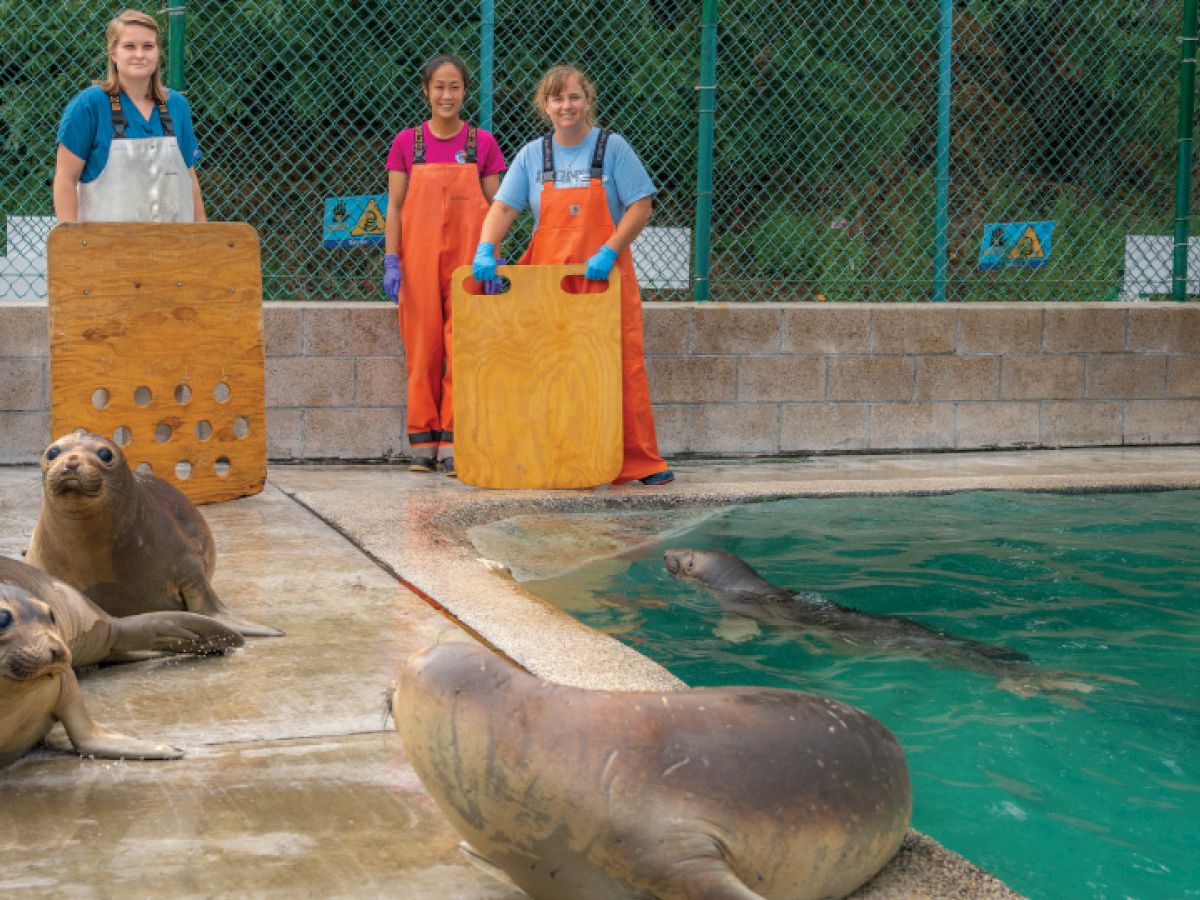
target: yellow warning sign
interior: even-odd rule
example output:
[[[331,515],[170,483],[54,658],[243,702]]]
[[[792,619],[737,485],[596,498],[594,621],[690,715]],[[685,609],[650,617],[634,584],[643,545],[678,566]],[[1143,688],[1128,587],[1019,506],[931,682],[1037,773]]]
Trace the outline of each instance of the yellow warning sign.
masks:
[[[1008,255],[1008,259],[1023,260],[1044,259],[1046,255],[1039,238],[1033,227],[1029,226],[1025,230]]]
[[[366,205],[350,233],[353,236],[382,235],[385,229],[385,217],[376,201],[373,197]]]

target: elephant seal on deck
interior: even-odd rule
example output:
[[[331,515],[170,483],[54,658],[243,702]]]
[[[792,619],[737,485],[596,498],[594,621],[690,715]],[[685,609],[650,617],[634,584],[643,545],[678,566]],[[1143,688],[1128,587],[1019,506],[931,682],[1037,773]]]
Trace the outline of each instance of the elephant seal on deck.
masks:
[[[87,713],[73,669],[70,650],[59,634],[51,607],[16,585],[0,583],[0,767],[11,763],[47,736],[56,721],[62,722],[70,741],[79,753],[106,758],[172,759],[182,757],[183,751],[170,746],[137,739],[110,730],[94,722]]]
[[[246,636],[280,636],[282,631],[235,616],[220,599],[210,585],[216,555],[215,542],[204,518],[185,496],[168,483],[149,474],[132,473],[119,446],[103,437],[80,430],[56,440],[42,455],[43,504],[25,560],[77,589],[109,614],[120,617],[155,611],[184,610],[212,617]]]
[[[911,791],[905,755],[888,729],[865,713],[835,701],[793,691],[746,687],[654,692],[593,691],[553,684],[526,674],[493,653],[471,644],[449,642],[414,654],[403,668],[391,707],[410,762],[435,801],[477,853],[503,870],[533,898],[820,898],[845,896],[872,877],[899,848],[911,814]]]
[[[1029,657],[1012,649],[953,636],[900,616],[868,613],[843,606],[811,593],[793,593],[762,578],[740,557],[723,550],[678,548],[664,551],[664,563],[669,573],[677,577],[696,581],[712,590],[728,611],[760,621],[794,626],[854,645],[916,655],[1003,676],[1009,668],[1030,662]]]
[[[47,604],[52,610],[57,631],[70,650],[74,667],[82,667],[101,662],[117,662],[140,658],[144,654],[178,653],[199,655],[221,653],[228,649],[243,646],[244,640],[237,631],[212,618],[184,612],[155,612],[114,619],[76,589],[38,569],[7,557],[0,557],[0,582],[15,585]]]

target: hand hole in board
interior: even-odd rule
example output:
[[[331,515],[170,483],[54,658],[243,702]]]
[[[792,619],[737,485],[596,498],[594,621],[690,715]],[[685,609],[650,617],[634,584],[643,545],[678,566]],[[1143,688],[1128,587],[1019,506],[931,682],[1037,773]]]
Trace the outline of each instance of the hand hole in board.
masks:
[[[587,279],[581,274],[567,275],[562,278],[560,286],[564,293],[575,295],[594,294],[602,294],[608,291],[609,281],[600,281]]]
[[[511,282],[507,277],[501,276],[496,279],[480,282],[469,276],[462,281],[463,292],[473,296],[497,296],[508,292],[511,288]]]

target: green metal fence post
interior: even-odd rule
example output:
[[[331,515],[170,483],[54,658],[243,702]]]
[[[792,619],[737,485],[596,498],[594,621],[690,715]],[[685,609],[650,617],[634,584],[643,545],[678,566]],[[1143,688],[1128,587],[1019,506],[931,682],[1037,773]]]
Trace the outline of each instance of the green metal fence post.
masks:
[[[953,0],[941,0],[938,82],[935,178],[935,245],[933,302],[942,302],[946,300],[948,249],[949,156],[952,77],[953,29]]]
[[[184,61],[185,31],[185,2],[180,1],[164,8],[168,18],[168,86],[181,93],[186,91]]]
[[[494,54],[495,22],[495,7],[494,0],[481,0],[480,11],[480,86],[479,109],[479,127],[493,132]]]
[[[1194,93],[1197,47],[1197,0],[1185,0],[1182,28],[1180,59],[1180,93],[1178,123],[1177,166],[1172,289],[1172,299],[1179,301],[1186,299],[1187,287],[1191,175],[1194,116]]]
[[[710,292],[711,234],[713,169],[713,141],[715,114],[717,35],[717,0],[703,0],[701,13],[699,107],[698,132],[697,187],[694,246],[695,268],[693,295],[695,301],[708,301]]]

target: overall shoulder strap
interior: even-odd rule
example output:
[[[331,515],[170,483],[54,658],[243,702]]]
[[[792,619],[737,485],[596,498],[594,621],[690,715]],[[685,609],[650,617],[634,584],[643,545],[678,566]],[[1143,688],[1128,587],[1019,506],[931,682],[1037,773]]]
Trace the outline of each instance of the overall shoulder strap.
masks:
[[[423,122],[414,127],[414,139],[413,164],[425,164],[425,156],[424,123]]]
[[[126,133],[127,121],[120,104],[119,93],[114,92],[107,95],[110,103],[110,112],[114,135],[114,139],[126,139]]]
[[[173,137],[174,133],[172,120],[165,101],[158,101],[157,106],[163,131],[165,137]]]
[[[591,164],[590,179],[601,179],[603,174],[603,162],[607,144],[609,137],[613,132],[609,129],[602,129],[599,135]]]
[[[542,183],[553,182],[554,178],[553,147],[553,132],[544,135],[542,146],[542,156],[543,160],[542,175]]]
[[[477,128],[473,125],[469,125],[464,158],[464,164],[475,164],[477,161]]]

